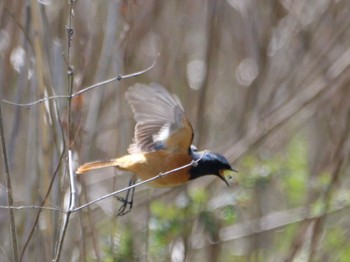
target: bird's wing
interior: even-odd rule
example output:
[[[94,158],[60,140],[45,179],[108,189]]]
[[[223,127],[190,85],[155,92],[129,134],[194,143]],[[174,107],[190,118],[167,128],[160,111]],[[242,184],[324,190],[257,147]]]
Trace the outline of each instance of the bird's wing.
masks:
[[[135,130],[134,143],[130,145],[128,150],[130,154],[151,152],[156,151],[161,149],[171,151],[186,152],[187,154],[193,138],[193,129],[188,119],[185,114],[182,106],[177,96],[170,94],[165,88],[158,84],[153,83],[149,85],[141,84],[136,84],[128,89],[125,96],[133,111],[136,123]]]

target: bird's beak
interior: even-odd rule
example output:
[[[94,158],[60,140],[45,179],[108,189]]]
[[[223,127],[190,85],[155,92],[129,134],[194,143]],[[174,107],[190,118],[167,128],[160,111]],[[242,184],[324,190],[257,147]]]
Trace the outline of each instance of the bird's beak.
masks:
[[[229,182],[227,182],[231,180],[235,177],[235,173],[237,173],[237,171],[233,168],[231,169],[221,169],[219,172],[220,176],[219,177],[225,182],[227,186],[229,186]]]

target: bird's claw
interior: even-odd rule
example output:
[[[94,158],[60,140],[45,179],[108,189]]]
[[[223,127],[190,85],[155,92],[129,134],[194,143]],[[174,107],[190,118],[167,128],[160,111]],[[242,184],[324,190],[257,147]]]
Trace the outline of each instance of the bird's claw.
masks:
[[[132,208],[133,204],[133,200],[129,201],[126,199],[128,198],[118,197],[117,198],[118,201],[122,202],[122,206],[118,209],[117,216],[122,216],[130,212]]]
[[[122,216],[130,212],[133,206],[133,204],[134,192],[135,188],[132,188],[128,190],[125,198],[123,197],[118,196],[116,197],[118,201],[122,202],[122,204],[120,208],[118,210],[116,215],[118,216]],[[135,184],[136,180],[137,179],[133,178],[129,181],[129,186],[131,186]]]

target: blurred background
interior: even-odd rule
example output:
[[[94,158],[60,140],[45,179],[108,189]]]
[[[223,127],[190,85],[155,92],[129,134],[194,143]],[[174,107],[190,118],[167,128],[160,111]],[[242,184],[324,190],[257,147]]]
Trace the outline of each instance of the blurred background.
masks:
[[[245,0],[169,1],[135,0],[28,1],[0,1],[0,93],[6,144],[15,206],[42,205],[66,210],[70,191],[67,167],[67,149],[72,149],[75,166],[90,161],[114,158],[126,154],[133,135],[134,120],[124,97],[125,90],[135,83],[160,83],[180,98],[195,130],[194,142],[199,149],[210,149],[226,156],[239,172],[233,185],[228,187],[218,179],[207,177],[193,181],[186,186],[170,189],[154,189],[147,186],[137,187],[133,210],[122,218],[115,215],[121,204],[114,196],[71,214],[61,253],[61,261],[348,261],[350,254],[349,186],[350,112],[350,4],[348,0],[277,0],[273,1]],[[14,211],[19,252],[23,261],[51,261],[56,254],[65,213],[27,208]],[[105,169],[77,177],[77,207],[128,185],[129,176],[118,176],[119,170]],[[2,100],[23,104],[32,102],[45,96],[66,95],[91,85],[122,74],[134,73],[150,66],[159,52],[157,63],[151,70],[139,76],[101,86],[73,99],[71,105],[63,98],[25,107],[10,105]],[[8,210],[0,210],[0,261],[13,261]],[[2,168],[0,179],[0,204],[7,205],[5,174]],[[73,37],[68,41],[69,31]],[[0,162],[4,168],[4,158]]]

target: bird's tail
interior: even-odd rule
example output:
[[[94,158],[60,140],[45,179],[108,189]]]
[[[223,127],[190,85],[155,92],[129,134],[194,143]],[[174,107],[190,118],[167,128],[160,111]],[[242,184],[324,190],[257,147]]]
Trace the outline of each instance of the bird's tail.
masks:
[[[107,167],[117,167],[119,166],[118,159],[110,159],[112,160],[102,161],[89,162],[82,165],[77,169],[75,173],[78,174],[82,174],[89,171]]]

